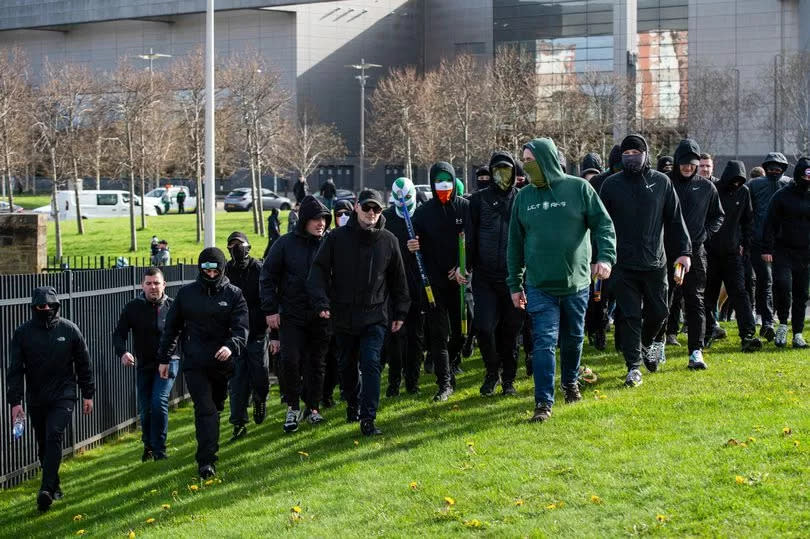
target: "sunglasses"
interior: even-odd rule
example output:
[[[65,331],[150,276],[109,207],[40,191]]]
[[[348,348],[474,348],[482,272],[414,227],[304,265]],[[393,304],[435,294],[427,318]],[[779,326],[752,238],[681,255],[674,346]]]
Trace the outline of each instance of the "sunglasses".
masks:
[[[200,268],[204,270],[218,270],[218,263],[216,262],[204,262],[200,264]]]
[[[340,211],[338,211],[337,214],[339,216],[345,216],[350,215],[351,212],[344,210]]]
[[[51,310],[55,310],[59,307],[59,303],[49,303],[47,304],[37,305],[33,308],[40,311]]]
[[[367,213],[372,211],[376,214],[380,214],[383,211],[381,206],[378,205],[374,203],[365,203],[361,205],[362,212],[363,211]]]

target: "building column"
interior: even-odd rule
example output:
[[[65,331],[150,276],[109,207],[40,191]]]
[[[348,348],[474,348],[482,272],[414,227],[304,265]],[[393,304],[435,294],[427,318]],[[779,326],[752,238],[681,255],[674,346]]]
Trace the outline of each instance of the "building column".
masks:
[[[634,113],[636,104],[636,66],[638,57],[637,14],[637,0],[614,0],[613,5],[614,59],[613,71],[617,81],[628,81],[627,85],[622,83],[622,91],[615,104],[614,139],[618,141],[628,134],[628,118]]]

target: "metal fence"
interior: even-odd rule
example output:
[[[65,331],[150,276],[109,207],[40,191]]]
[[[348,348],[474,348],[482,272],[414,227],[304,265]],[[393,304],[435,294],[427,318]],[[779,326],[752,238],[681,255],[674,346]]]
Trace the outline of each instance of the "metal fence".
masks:
[[[77,407],[65,437],[63,454],[68,455],[101,442],[104,438],[134,426],[137,420],[135,369],[123,367],[113,351],[112,334],[123,306],[139,293],[144,269],[133,266],[117,269],[91,270],[78,272],[68,271],[62,273],[0,276],[0,345],[3,349],[0,373],[0,488],[11,486],[34,475],[39,467],[36,445],[30,423],[26,424],[26,432],[21,440],[13,440],[12,425],[6,393],[6,378],[10,357],[10,342],[15,329],[30,318],[30,299],[32,290],[39,286],[53,286],[59,294],[62,316],[76,323],[85,337],[90,353],[96,389],[94,400],[94,413],[85,417]],[[174,296],[179,287],[192,281],[197,275],[197,266],[177,265],[162,268],[167,282],[166,295]],[[170,398],[173,403],[188,398],[183,377],[178,377]]]
[[[64,256],[58,257],[50,254],[47,258],[47,264],[43,271],[52,272],[60,272],[68,270],[93,270],[117,268],[119,265],[119,259],[123,259],[127,266],[144,267],[148,267],[152,265],[150,256],[122,256],[118,257],[114,256],[97,255],[91,256],[87,255],[83,256]],[[170,261],[172,265],[196,265],[196,259],[184,257],[176,258],[172,257]]]

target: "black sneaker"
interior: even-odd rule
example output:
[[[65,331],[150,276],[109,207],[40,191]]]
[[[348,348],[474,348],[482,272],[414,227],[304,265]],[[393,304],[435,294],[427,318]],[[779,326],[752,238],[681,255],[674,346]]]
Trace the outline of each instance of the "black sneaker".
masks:
[[[429,374],[433,374],[434,372],[434,363],[431,361],[425,361],[424,365],[424,369],[425,373]]]
[[[213,464],[209,465],[204,465],[199,468],[199,476],[204,480],[210,479],[210,478],[215,476],[216,472],[215,468]]]
[[[453,375],[457,375],[465,373],[464,372],[459,364],[456,365],[451,367],[451,372],[452,370]]]
[[[348,423],[359,422],[359,412],[357,408],[351,407],[347,407],[346,412],[346,422]]]
[[[418,385],[417,385],[406,388],[406,392],[411,395],[415,395],[419,393],[420,389]]]
[[[475,336],[471,336],[466,339],[462,348],[461,353],[463,358],[468,358],[472,355],[475,342]]]
[[[386,393],[386,397],[395,397],[399,395],[400,394],[400,390],[398,386],[390,385],[387,388]]]
[[[579,383],[574,383],[570,385],[563,385],[562,388],[564,393],[565,403],[570,404],[582,400],[582,398],[579,387]]]
[[[502,385],[502,395],[507,396],[515,396],[518,394],[512,382],[504,382]]]
[[[593,335],[593,339],[592,343],[595,349],[599,351],[604,351],[606,348],[606,335],[604,330],[597,330]]]
[[[328,409],[333,408],[335,405],[335,401],[333,397],[331,396],[325,396],[323,400],[323,408]]]
[[[46,490],[40,490],[37,497],[37,504],[39,511],[43,512],[49,509],[53,502],[53,497],[51,493]]]
[[[360,425],[361,433],[365,436],[370,436],[381,435],[382,431],[376,427],[373,419],[365,419],[360,421]]]
[[[479,391],[482,396],[489,397],[494,396],[496,387],[499,380],[498,376],[493,376],[487,375]]]
[[[294,409],[288,407],[283,427],[284,433],[290,433],[294,432],[298,430],[299,423],[301,420],[301,414],[300,410]]]
[[[168,459],[168,455],[164,452],[165,453],[154,453],[154,461],[159,461]]]
[[[266,417],[266,400],[262,400],[254,399],[253,408],[253,415],[254,423],[258,425],[262,423]]]
[[[153,460],[153,453],[151,448],[145,447],[142,456],[142,462],[145,462],[144,463],[148,461]]]
[[[760,329],[760,337],[768,341],[769,342],[773,340],[775,336],[775,331],[772,325],[763,325]]]
[[[743,353],[749,353],[761,350],[763,345],[761,340],[754,336],[749,337],[741,339],[741,348]]]
[[[454,393],[453,387],[446,387],[439,390],[434,397],[433,400],[437,402],[443,402],[448,400],[450,396]]]
[[[552,408],[550,404],[544,403],[537,403],[532,418],[528,421],[533,422],[543,422],[550,418],[552,412]]]
[[[247,428],[243,425],[234,425],[232,438],[229,441],[234,442],[243,437],[247,434]]]
[[[727,337],[727,331],[721,327],[716,325],[713,329],[712,334],[712,340],[719,340],[726,339]]]

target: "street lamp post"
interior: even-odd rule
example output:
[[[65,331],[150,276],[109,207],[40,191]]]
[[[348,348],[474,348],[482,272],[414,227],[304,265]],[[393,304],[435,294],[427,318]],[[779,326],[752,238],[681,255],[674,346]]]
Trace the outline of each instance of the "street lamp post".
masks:
[[[366,69],[383,67],[380,64],[366,63],[362,57],[360,64],[345,65],[349,67],[360,71],[360,74],[354,77],[359,81],[361,90],[360,121],[360,158],[359,162],[360,176],[359,187],[361,191],[364,187],[364,169],[365,147],[364,131],[365,111],[365,84],[368,77],[365,73]]]
[[[138,58],[150,61],[149,62],[149,68],[150,75],[153,71],[153,61],[160,58],[169,58],[172,56],[168,54],[159,53],[155,53],[151,47],[149,54],[143,54],[137,55]]]
[[[215,247],[215,118],[214,113],[215,107],[214,84],[215,73],[214,69],[215,63],[214,57],[215,53],[214,44],[214,0],[207,0],[206,21],[205,86],[205,164],[204,225],[204,242],[206,247]]]

